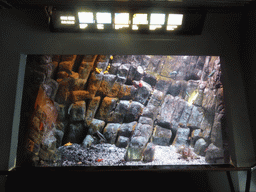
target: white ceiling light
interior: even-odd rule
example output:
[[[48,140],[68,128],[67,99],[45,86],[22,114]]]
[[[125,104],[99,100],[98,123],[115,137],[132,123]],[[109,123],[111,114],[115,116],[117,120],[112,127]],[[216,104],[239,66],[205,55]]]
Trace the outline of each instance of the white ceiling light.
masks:
[[[79,23],[94,23],[93,14],[92,12],[78,12]]]
[[[100,12],[96,13],[96,15],[97,23],[106,24],[111,24],[111,19],[112,21],[111,17],[111,13],[101,13]]]
[[[167,25],[182,25],[183,15],[184,14],[169,14],[168,19]]]

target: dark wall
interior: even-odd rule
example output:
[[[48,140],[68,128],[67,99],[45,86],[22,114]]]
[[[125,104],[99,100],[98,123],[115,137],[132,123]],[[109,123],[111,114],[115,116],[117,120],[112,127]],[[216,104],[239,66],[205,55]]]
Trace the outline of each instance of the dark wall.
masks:
[[[223,63],[224,85],[224,95],[227,106],[230,135],[232,139],[232,150],[236,161],[239,166],[245,166],[253,163],[255,159],[252,141],[249,118],[248,116],[243,83],[241,73],[240,57],[239,53],[240,43],[240,32],[239,30],[242,13],[208,13],[206,18],[205,25],[202,35],[196,36],[173,36],[159,35],[155,36],[145,35],[113,34],[92,34],[50,33],[46,25],[46,20],[43,13],[37,10],[20,10],[12,9],[10,10],[0,10],[0,59],[1,69],[0,82],[1,97],[0,104],[1,108],[0,123],[0,149],[1,153],[0,158],[0,170],[6,170],[12,167],[14,164],[16,153],[19,122],[20,100],[21,102],[23,80],[25,65],[25,55],[28,54],[151,54],[170,55],[174,54],[185,55],[220,55],[224,59]],[[213,191],[222,187],[228,191],[227,180],[224,174],[209,174],[209,179],[212,179],[215,184],[210,186]]]

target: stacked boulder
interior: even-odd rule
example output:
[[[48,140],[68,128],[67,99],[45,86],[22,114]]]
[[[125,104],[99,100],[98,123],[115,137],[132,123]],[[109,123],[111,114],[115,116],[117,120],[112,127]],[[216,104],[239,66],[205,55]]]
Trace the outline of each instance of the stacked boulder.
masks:
[[[82,143],[87,147],[94,143],[101,142],[103,138],[108,143],[114,144],[119,147],[127,149],[125,157],[126,161],[153,161],[155,145],[173,146],[190,145],[195,147],[195,152],[201,155],[206,155],[210,161],[222,158],[221,152],[211,154],[215,149],[222,151],[222,137],[221,128],[225,118],[223,100],[223,89],[220,79],[221,75],[219,57],[192,57],[176,59],[173,69],[177,70],[174,77],[170,76],[164,79],[158,79],[156,75],[145,72],[152,65],[149,55],[140,57],[132,56],[114,57],[113,61],[109,60],[110,56],[94,55],[69,55],[58,56],[54,55],[50,63],[51,67],[44,67],[45,72],[40,75],[44,77],[41,84],[48,97],[52,100],[57,111],[57,119],[55,123],[54,135],[57,147],[67,143]],[[185,65],[190,66],[190,72],[186,71]],[[37,67],[31,62],[32,67]],[[157,62],[161,62],[160,56]]]

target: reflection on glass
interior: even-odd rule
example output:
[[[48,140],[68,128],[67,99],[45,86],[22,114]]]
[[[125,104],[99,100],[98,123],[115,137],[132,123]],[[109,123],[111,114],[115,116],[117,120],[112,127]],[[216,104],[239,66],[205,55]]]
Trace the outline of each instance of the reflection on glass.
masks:
[[[154,24],[163,25],[165,22],[165,14],[154,14],[156,13],[152,14],[151,13],[150,24]]]
[[[84,29],[88,27],[88,24],[79,24],[80,29]]]
[[[129,13],[115,13],[115,19],[114,23],[115,25],[115,29],[128,28],[129,28]]]
[[[133,17],[133,24],[137,25],[140,24],[148,24],[147,15],[148,14],[137,13],[139,14],[134,14]]]
[[[79,23],[94,23],[93,14],[92,12],[78,12]]]
[[[167,24],[170,25],[182,25],[183,15],[184,14],[169,14],[168,19],[168,20]]]
[[[98,12],[96,15],[97,21],[97,23],[108,24],[112,23],[111,22],[111,13],[102,13]]]
[[[73,16],[60,16],[61,24],[75,24],[75,17]]]

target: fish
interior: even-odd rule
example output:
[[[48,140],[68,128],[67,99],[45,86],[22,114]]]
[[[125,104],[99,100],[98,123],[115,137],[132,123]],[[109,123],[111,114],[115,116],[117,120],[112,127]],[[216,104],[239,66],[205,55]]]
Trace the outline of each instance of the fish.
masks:
[[[217,70],[213,70],[208,76],[208,77],[212,77],[216,71]]]
[[[71,146],[72,144],[73,143],[69,142],[64,145],[65,146]]]
[[[104,160],[102,159],[96,159],[96,162],[100,162]]]
[[[171,74],[169,75],[177,74],[179,72],[175,71],[173,71],[169,73]]]
[[[140,82],[139,85],[140,88],[144,85]]]
[[[108,71],[104,71],[104,74],[108,73]]]
[[[98,73],[101,73],[102,69],[96,68],[95,67],[95,71]]]
[[[111,54],[110,59],[111,60],[113,60],[113,56]]]

